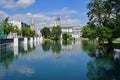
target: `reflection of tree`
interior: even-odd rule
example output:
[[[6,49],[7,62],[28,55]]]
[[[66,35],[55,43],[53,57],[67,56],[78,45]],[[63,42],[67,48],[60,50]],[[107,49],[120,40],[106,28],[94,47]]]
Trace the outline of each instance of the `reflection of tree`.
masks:
[[[102,46],[98,47],[95,45],[93,44],[95,43],[89,43],[89,41],[87,42],[88,41],[83,41],[82,46],[83,50],[85,50],[88,54],[91,58],[92,57],[90,61],[89,61],[87,65],[88,71],[87,75],[89,79],[90,80],[120,80],[120,60],[116,61],[118,60],[114,60],[114,54],[113,49],[111,45],[108,45],[104,47]]]
[[[120,80],[120,76],[119,78],[120,74],[120,61],[113,60],[113,56],[112,52],[108,53],[106,52],[108,52],[108,48],[102,48],[102,50],[100,49],[96,49],[96,50],[98,54],[97,58],[96,56],[96,52],[95,51],[95,55],[94,53],[95,56],[91,56],[94,58],[91,58],[93,59],[89,61],[87,65],[88,70],[88,74],[87,75],[89,79],[90,80]],[[90,57],[91,55],[91,53],[89,53]]]
[[[55,53],[59,54],[61,50],[61,45],[60,41],[53,41],[51,47],[52,47],[52,51]]]
[[[82,43],[82,49],[87,52],[88,52],[88,53],[92,58],[92,56],[96,56],[95,55],[96,50],[95,43],[92,41],[83,40]],[[89,53],[90,53],[91,54],[89,54]]]
[[[72,41],[70,40],[63,40],[62,44],[63,43],[62,45],[67,46],[67,45],[71,45],[72,43]]]
[[[110,54],[113,54],[113,47],[112,49],[111,45],[103,46],[97,46],[96,47],[95,42],[89,41],[84,41],[86,40],[82,41],[82,49],[87,52],[88,52],[88,55],[92,57],[102,57],[113,56]]]
[[[42,49],[45,51],[49,51],[50,49],[51,44],[50,41],[44,41],[46,42],[42,43]]]
[[[61,45],[60,41],[50,41],[52,42],[48,41],[44,41],[46,42],[42,43],[42,47],[44,51],[49,51],[51,49],[53,53],[55,53],[57,56],[58,58],[60,56],[61,46]]]
[[[96,57],[95,59],[90,61],[88,64],[88,71],[87,75],[89,79],[90,80],[120,80],[120,76],[119,78],[120,74],[120,62],[116,61],[114,61],[108,58],[102,59],[98,58],[98,60]]]

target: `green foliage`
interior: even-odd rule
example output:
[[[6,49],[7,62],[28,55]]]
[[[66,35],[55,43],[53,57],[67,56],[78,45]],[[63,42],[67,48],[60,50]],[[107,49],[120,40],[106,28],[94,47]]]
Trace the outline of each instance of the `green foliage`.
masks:
[[[49,28],[45,27],[41,30],[42,37],[43,36],[45,38],[50,38],[51,33]]]
[[[53,40],[59,40],[61,36],[62,30],[61,32],[61,27],[59,26],[55,27],[52,28],[51,37]]]
[[[94,27],[94,29],[89,26],[85,26],[85,28],[84,26],[82,30],[83,34],[82,36],[86,38],[90,38],[88,39],[93,40],[97,38],[98,38],[98,42],[100,43],[107,40],[107,39],[111,39],[112,37],[112,30],[106,27],[104,27],[98,26]]]
[[[91,26],[84,26],[82,29],[82,34],[83,32],[82,37],[89,38],[90,40],[94,40],[96,37],[96,33],[95,28],[93,29],[89,27]]]
[[[31,28],[26,28],[23,26],[22,30],[18,29],[18,27],[16,26],[11,25],[13,24],[8,23],[9,17],[6,17],[1,23],[2,28],[3,27],[5,33],[8,34],[11,32],[16,33],[18,34],[16,35],[23,35],[24,38],[25,36],[28,37],[33,37],[35,35],[35,31],[30,29]]]
[[[64,41],[65,40],[71,40],[72,39],[72,35],[71,35],[67,33],[63,33],[62,37]]]
[[[83,31],[83,37],[93,38],[91,39],[93,39],[98,37],[100,41],[102,41],[106,39],[106,41],[107,39],[109,43],[111,43],[113,39],[120,37],[120,21],[119,23],[120,19],[120,6],[119,8],[120,4],[120,1],[118,0],[92,0],[87,6],[87,7],[89,10],[88,14],[89,20],[88,25],[89,25],[88,27],[84,27],[82,31]]]
[[[23,37],[33,37],[35,35],[35,31],[30,29],[30,28],[23,27],[22,29],[22,33]]]
[[[10,17],[6,17],[1,23],[1,25],[3,28],[5,33],[8,34],[9,34],[12,27],[8,22],[9,18]],[[9,28],[9,26],[10,26],[10,27]]]

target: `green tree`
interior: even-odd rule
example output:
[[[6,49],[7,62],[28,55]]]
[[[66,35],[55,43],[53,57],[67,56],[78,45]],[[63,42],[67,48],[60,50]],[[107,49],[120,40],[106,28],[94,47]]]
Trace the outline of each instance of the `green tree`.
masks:
[[[63,33],[62,37],[64,41],[65,40],[67,40],[70,39],[68,40],[72,39],[72,35],[71,35],[67,33]]]
[[[30,28],[23,27],[22,29],[22,33],[23,37],[31,37],[35,36],[35,31],[30,29]]]
[[[50,33],[50,28],[46,27],[44,27],[41,31],[42,36],[45,38],[50,38],[51,32]]]
[[[88,32],[86,32],[86,34],[84,34],[85,30],[83,30],[84,37],[87,34],[87,37],[89,33],[90,36],[93,36],[96,38],[96,36],[94,36],[96,34],[94,33],[98,33],[97,35],[97,36],[99,39],[100,40],[105,40],[105,39],[111,44],[113,39],[118,38],[116,37],[120,37],[120,32],[119,34],[120,28],[120,22],[119,24],[120,18],[120,13],[119,15],[120,11],[120,1],[116,0],[92,0],[87,6],[88,10],[89,8],[88,16],[89,20],[88,25],[89,25]],[[100,35],[98,32],[102,33]],[[91,30],[93,31],[89,31],[89,29]],[[93,33],[93,34],[90,33],[94,32]],[[84,29],[86,29],[85,27]]]
[[[3,28],[5,33],[8,34],[10,33],[9,29],[8,29],[10,25],[8,22],[9,18],[10,17],[6,17],[1,23],[1,24]]]
[[[61,32],[61,27],[59,26],[55,27],[52,28],[51,37],[53,40],[59,40],[61,36],[62,30]]]

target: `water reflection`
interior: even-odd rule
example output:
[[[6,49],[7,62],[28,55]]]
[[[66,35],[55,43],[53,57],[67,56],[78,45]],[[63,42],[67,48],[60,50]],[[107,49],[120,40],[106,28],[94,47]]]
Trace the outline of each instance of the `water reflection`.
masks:
[[[119,56],[119,55],[115,53],[111,47],[112,46],[102,47],[98,48],[94,43],[86,41],[83,41],[82,44],[83,49],[86,51],[91,58],[87,64],[87,66],[88,70],[87,75],[89,79],[90,80],[120,80],[120,60],[117,58],[116,60],[115,57]]]
[[[120,65],[120,61],[114,60],[110,58],[106,58],[102,59],[100,58],[96,58],[91,60],[88,62],[88,73],[87,73],[89,80],[120,80],[120,67],[119,69]]]
[[[8,65],[12,63],[11,62],[15,61],[13,60],[16,59],[20,56],[30,52],[33,51],[34,51],[35,47],[34,45],[33,47],[33,43],[31,47],[31,44],[23,44],[23,42],[22,42],[18,45],[20,46],[15,46],[14,48],[12,44],[14,43],[1,44],[0,47],[0,63],[2,63],[4,67],[5,66],[7,68],[10,66]]]
[[[54,77],[54,75],[57,75],[56,79],[59,78],[63,79],[63,75],[66,79],[66,74],[71,77],[67,78],[70,79],[74,79],[72,80],[79,78],[77,79],[88,80],[120,80],[120,64],[119,55],[120,53],[118,52],[112,51],[114,50],[109,48],[111,47],[97,47],[95,43],[96,42],[88,41],[45,41],[41,43],[37,42],[33,42],[26,44],[25,44],[22,42],[21,41],[18,47],[14,47],[13,48],[12,43],[8,44],[0,45],[0,67],[1,69],[1,65],[7,69],[11,69],[9,70],[7,71],[10,72],[6,75],[11,75],[12,72],[13,76],[17,73],[20,76],[26,76],[31,78],[32,80],[36,79],[36,77],[40,80],[39,76],[41,75],[42,78],[46,78],[46,76],[50,78],[50,79]],[[0,70],[1,71],[3,71],[2,73],[0,71],[0,73],[1,74],[6,72],[4,70]],[[20,78],[16,78],[16,80],[18,79]],[[22,80],[23,78],[21,77],[21,79]],[[1,80],[1,75],[0,78]],[[50,75],[52,76],[48,76],[49,75]]]
[[[74,41],[70,40],[66,41],[62,40],[63,41],[45,41],[42,43],[42,47],[43,51],[48,52],[53,51],[51,52],[55,54],[58,59],[60,56],[61,51],[65,53],[79,53],[81,49],[82,52],[81,43],[81,41]]]

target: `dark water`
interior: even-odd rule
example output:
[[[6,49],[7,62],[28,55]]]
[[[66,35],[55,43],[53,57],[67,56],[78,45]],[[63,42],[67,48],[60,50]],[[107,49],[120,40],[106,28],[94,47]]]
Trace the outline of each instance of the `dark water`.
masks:
[[[0,46],[0,80],[120,80],[120,62],[119,57],[120,59],[120,53],[112,51],[109,47],[103,48],[98,49],[94,42],[84,41],[60,41],[54,42],[56,41],[50,41],[52,42],[46,41],[48,42],[39,43],[41,42],[36,42],[26,45],[24,45],[21,41],[20,44],[18,47],[12,47],[12,43],[6,44]]]

